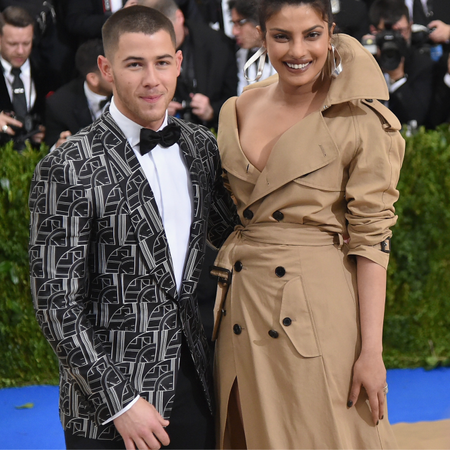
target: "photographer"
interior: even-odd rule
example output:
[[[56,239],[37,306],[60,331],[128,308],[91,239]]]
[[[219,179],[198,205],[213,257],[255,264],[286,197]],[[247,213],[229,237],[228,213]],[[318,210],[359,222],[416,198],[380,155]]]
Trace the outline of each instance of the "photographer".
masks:
[[[24,141],[29,138],[32,143],[37,145],[41,143],[44,137],[45,129],[41,123],[41,118],[44,114],[45,102],[45,93],[40,88],[43,84],[37,74],[36,69],[29,59],[32,47],[34,21],[27,11],[19,7],[10,6],[3,11],[0,18],[0,61],[2,68],[0,79],[0,109],[2,113],[0,117],[2,140],[7,141],[13,136],[16,143],[16,148],[20,149],[24,147]]]
[[[430,107],[433,89],[433,62],[428,55],[422,54],[415,48],[411,46],[411,24],[408,9],[404,3],[397,0],[375,0],[370,9],[369,16],[371,23],[371,29],[376,45],[376,57],[384,73],[390,92],[390,98],[388,106],[400,120],[402,124],[407,124],[413,128],[424,124]]]

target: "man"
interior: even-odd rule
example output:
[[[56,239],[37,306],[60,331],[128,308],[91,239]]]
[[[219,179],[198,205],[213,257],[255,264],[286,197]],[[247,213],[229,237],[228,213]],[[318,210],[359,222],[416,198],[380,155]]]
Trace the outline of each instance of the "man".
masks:
[[[34,21],[27,11],[20,7],[10,6],[3,11],[0,23],[0,58],[2,73],[0,77],[0,111],[4,111],[0,117],[1,131],[10,136],[36,131],[35,135],[29,136],[34,143],[39,144],[44,138],[44,128],[40,125],[44,115],[45,103],[45,89],[43,79],[29,59],[32,48]],[[34,118],[31,129],[24,130],[26,116]],[[12,116],[17,116],[15,121]]]
[[[105,57],[99,56],[99,66],[104,78],[114,85],[110,109],[100,119],[44,158],[37,166],[30,193],[31,228],[30,241],[31,285],[38,321],[59,359],[61,368],[60,411],[68,448],[158,448],[170,444],[170,448],[213,448],[212,401],[208,346],[197,308],[196,291],[204,256],[206,231],[214,245],[220,245],[237,222],[234,206],[222,183],[219,154],[214,137],[207,129],[167,116],[167,108],[173,96],[182,60],[181,52],[177,52],[172,24],[164,15],[150,8],[135,6],[117,11],[105,24],[103,30]]]
[[[405,4],[396,0],[375,0],[371,7],[369,14],[371,23],[371,30],[373,34],[377,34],[384,30],[391,30],[397,33],[398,38],[394,40],[399,56],[398,61],[394,61],[388,56],[393,54],[392,50],[384,54],[390,58],[383,59],[383,45],[393,46],[391,37],[380,45],[378,52],[378,60],[386,78],[390,93],[389,108],[398,118],[402,124],[410,124],[413,128],[424,124],[431,104],[433,80],[433,63],[429,55],[422,54],[411,45],[411,24],[408,10]]]
[[[257,6],[253,1],[243,0],[230,0],[229,5],[233,25],[232,32],[236,40],[236,44],[240,47],[236,54],[236,58],[238,73],[238,93],[240,96],[245,86],[251,83],[244,77],[244,68],[245,64],[251,57],[263,44],[262,38],[258,28],[259,22]],[[266,61],[260,81],[274,74],[275,72],[267,57]],[[257,72],[257,61],[248,68],[248,79],[255,80]]]
[[[56,147],[62,144],[69,135],[74,134],[100,117],[103,108],[112,92],[112,85],[104,79],[97,65],[97,59],[99,55],[104,55],[103,46],[101,39],[95,39],[83,43],[77,51],[75,59],[76,68],[81,76],[73,80],[59,89],[46,100],[46,142],[50,147],[57,143]]]
[[[169,115],[177,115],[195,123],[201,123],[211,128],[217,128],[219,111],[224,102],[229,98],[237,94],[237,73],[235,57],[231,48],[222,35],[201,22],[185,21],[184,15],[173,0],[138,0],[138,4],[153,8],[161,12],[172,21],[175,31],[178,50],[182,50],[183,56],[183,61],[175,95],[175,100],[169,106]]]

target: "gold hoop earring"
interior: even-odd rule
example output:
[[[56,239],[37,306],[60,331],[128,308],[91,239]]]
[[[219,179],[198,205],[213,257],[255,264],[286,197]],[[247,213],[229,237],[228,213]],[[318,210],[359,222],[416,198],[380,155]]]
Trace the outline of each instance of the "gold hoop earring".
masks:
[[[338,51],[332,43],[331,46],[331,77],[336,78],[342,73],[343,69],[342,64],[342,60],[341,56]]]
[[[247,81],[251,83],[258,81],[262,76],[266,60],[267,51],[265,47],[261,47],[244,65],[244,76]],[[250,79],[248,75],[248,70],[259,58],[256,77],[254,79]]]

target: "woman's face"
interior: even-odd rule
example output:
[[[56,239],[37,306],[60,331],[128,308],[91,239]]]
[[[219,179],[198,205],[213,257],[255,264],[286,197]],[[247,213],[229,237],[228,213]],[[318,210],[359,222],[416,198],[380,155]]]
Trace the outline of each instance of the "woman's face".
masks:
[[[323,20],[311,6],[304,4],[299,6],[293,5],[286,5],[277,13],[271,16],[266,23],[266,30],[265,43],[271,63],[279,74],[280,80],[295,86],[302,86],[314,82],[321,72],[326,62],[331,40],[330,34],[328,30],[328,23]]]

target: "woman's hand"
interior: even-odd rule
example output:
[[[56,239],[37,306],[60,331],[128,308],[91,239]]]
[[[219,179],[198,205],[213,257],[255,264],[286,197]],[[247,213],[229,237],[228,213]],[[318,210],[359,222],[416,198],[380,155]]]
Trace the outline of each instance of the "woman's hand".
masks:
[[[380,352],[362,352],[353,367],[353,380],[349,397],[348,406],[350,407],[356,403],[360,394],[361,387],[364,387],[367,393],[372,414],[374,424],[377,425],[379,420],[383,419],[385,410],[385,402],[386,398],[385,387],[387,386],[386,379],[386,369]]]

